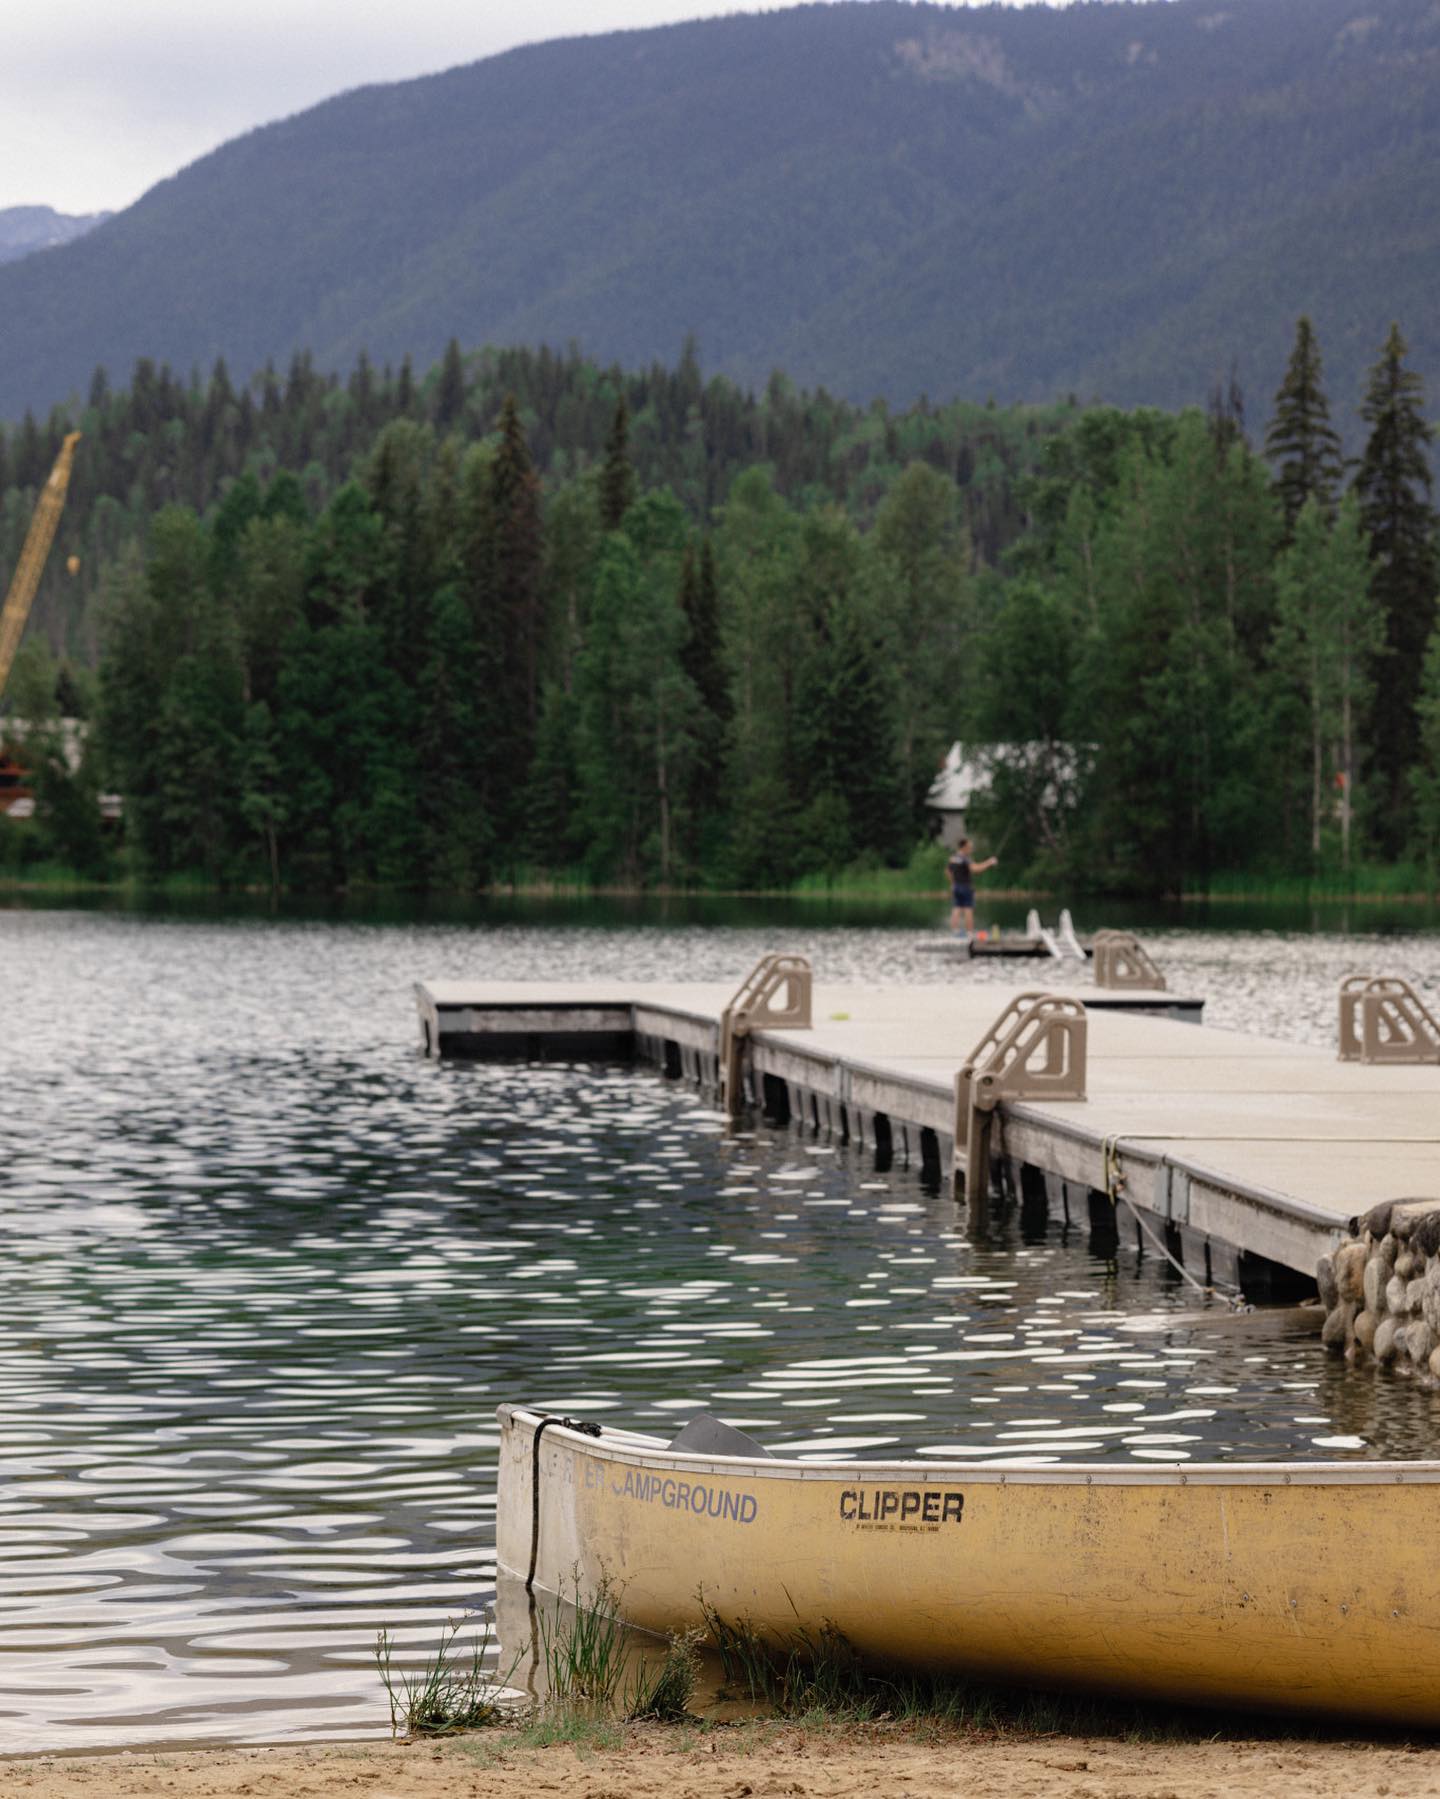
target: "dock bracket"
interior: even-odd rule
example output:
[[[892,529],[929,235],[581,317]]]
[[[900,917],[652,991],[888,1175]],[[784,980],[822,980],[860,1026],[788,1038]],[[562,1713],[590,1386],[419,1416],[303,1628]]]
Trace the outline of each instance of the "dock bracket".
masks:
[[[753,1029],[809,1029],[812,1022],[812,970],[808,959],[796,954],[770,953],[759,960],[722,1013],[720,1033],[720,1065],[722,1105],[733,1118],[742,1110],[744,1098],[743,1063],[743,1042]]]
[[[1095,985],[1112,990],[1138,990],[1165,991],[1165,978],[1133,933],[1115,930],[1102,930],[1095,933],[1093,943]]]
[[[1014,998],[957,1072],[955,1083],[955,1145],[965,1144],[965,1189],[971,1226],[980,1228],[990,1192],[990,1142],[994,1114],[1004,1100],[1084,1101],[1086,1094],[1087,1058],[1087,1016],[1080,1001],[1042,992],[1025,992]]]
[[[1368,1064],[1440,1064],[1440,1024],[1408,982],[1401,977],[1355,975],[1342,980],[1339,991],[1339,1060]]]

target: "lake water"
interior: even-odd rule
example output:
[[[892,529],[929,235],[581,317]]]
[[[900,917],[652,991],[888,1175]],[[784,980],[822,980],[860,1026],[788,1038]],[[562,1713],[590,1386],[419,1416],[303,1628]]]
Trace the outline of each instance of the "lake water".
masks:
[[[918,948],[924,909],[839,925],[821,908],[720,926],[701,912],[648,920],[580,908],[511,908],[426,922],[0,909],[0,1229],[6,1273],[0,1327],[0,1751],[360,1736],[389,1729],[372,1649],[381,1625],[407,1646],[432,1645],[443,1620],[485,1606],[493,1590],[494,1405],[513,1398],[666,1435],[704,1406],[786,1453],[802,1455],[1187,1459],[1434,1454],[1440,1399],[1405,1382],[1348,1377],[1288,1315],[1230,1319],[1156,1265],[1051,1226],[971,1246],[954,1203],[902,1166],[879,1172],[869,1152],[758,1126],[731,1130],[694,1091],[639,1069],[434,1064],[421,1059],[409,983],[420,976],[738,978],[764,948],[803,949],[822,977],[1029,984],[1034,968],[950,964]],[[1401,969],[1440,998],[1440,936],[1153,930],[1145,939],[1176,987],[1208,994],[1210,1023],[1330,1043],[1340,974]]]

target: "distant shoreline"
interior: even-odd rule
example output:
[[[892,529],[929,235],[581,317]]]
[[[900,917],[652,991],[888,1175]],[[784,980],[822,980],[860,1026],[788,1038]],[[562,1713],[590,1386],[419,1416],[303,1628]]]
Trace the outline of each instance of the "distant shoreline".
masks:
[[[475,890],[434,888],[422,892],[402,887],[366,884],[338,890],[284,889],[278,897],[283,902],[339,900],[364,896],[458,901],[493,899],[765,900],[822,903],[933,902],[937,909],[948,909],[948,898],[932,890],[838,881],[832,885],[779,888],[639,886],[610,883],[587,885],[532,880],[513,883],[500,882]],[[1070,897],[1072,907],[1092,903],[1196,906],[1341,904],[1423,906],[1440,905],[1440,893],[1429,891],[1346,890],[1282,885],[1213,891],[1193,890],[1165,896],[1101,892]],[[0,874],[0,895],[112,894],[159,899],[244,897],[269,898],[270,889],[262,885],[228,886],[195,881],[150,884],[136,880],[99,881],[58,873],[38,880]],[[989,902],[1054,904],[1058,897],[1053,888],[986,888],[978,894],[980,910]]]

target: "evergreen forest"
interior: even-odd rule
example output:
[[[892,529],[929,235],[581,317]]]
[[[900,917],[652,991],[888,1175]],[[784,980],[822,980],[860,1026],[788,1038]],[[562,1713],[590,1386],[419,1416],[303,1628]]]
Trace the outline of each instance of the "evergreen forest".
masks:
[[[237,386],[221,363],[202,382],[141,362],[124,389],[95,374],[85,406],[0,433],[0,567],[12,568],[39,487],[66,428],[84,431],[66,518],[5,705],[37,798],[33,820],[0,820],[0,866],[12,877],[62,866],[88,876],[314,892],[380,885],[463,892],[516,880],[773,889],[890,869],[922,886],[938,882],[923,797],[950,742],[993,746],[991,791],[973,820],[1005,883],[1170,893],[1261,877],[1440,862],[1440,578],[1424,388],[1398,326],[1376,347],[1363,390],[1331,406],[1317,331],[1303,317],[1259,423],[1232,382],[1200,410],[853,406],[775,377],[759,395],[703,373],[692,345],[675,365],[625,373],[572,353],[448,350],[423,376],[358,360],[342,380],[302,358]],[[73,767],[61,717],[85,719],[83,760]],[[101,822],[100,792],[123,796],[123,824]]]

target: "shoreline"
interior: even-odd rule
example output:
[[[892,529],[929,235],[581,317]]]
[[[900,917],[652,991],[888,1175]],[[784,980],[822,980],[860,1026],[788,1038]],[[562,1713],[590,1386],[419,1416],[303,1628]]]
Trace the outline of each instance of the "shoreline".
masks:
[[[143,1799],[161,1790],[171,1799],[337,1799],[365,1793],[376,1799],[535,1799],[538,1794],[563,1793],[567,1799],[669,1799],[741,1799],[747,1795],[806,1795],[808,1799],[952,1799],[1112,1799],[1263,1799],[1277,1791],[1346,1792],[1348,1799],[1376,1799],[1388,1793],[1431,1790],[1440,1772],[1440,1741],[1269,1735],[1206,1736],[1192,1728],[1147,1738],[1133,1735],[930,1731],[881,1724],[861,1727],[766,1724],[722,1729],[673,1725],[624,1728],[608,1739],[592,1734],[539,1746],[491,1731],[435,1740],[38,1755],[0,1760],[0,1793],[34,1799]]]
[[[549,882],[500,883],[478,890],[443,889],[420,893],[399,887],[369,886],[332,891],[285,891],[276,896],[265,886],[149,885],[135,881],[31,880],[0,876],[0,895],[95,895],[177,901],[217,899],[273,900],[276,906],[341,903],[354,900],[409,900],[418,904],[530,899],[574,902],[605,899],[710,901],[760,900],[824,904],[931,903],[943,910],[949,899],[930,889],[838,885],[823,889],[708,888],[616,885],[572,886]],[[1133,904],[1181,907],[1243,905],[1305,906],[1382,905],[1440,906],[1440,893],[1424,891],[1257,890],[1190,891],[1164,896],[1098,892],[1069,898],[1071,906]],[[1060,896],[1052,889],[986,887],[979,899],[1007,903],[1055,903]]]

